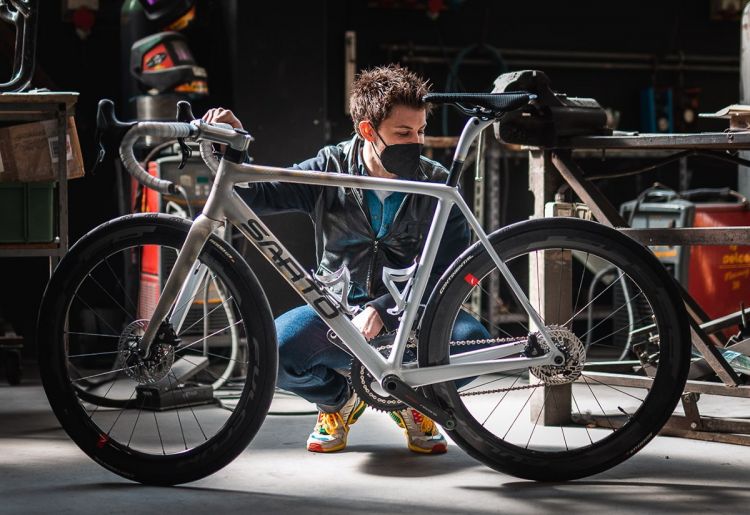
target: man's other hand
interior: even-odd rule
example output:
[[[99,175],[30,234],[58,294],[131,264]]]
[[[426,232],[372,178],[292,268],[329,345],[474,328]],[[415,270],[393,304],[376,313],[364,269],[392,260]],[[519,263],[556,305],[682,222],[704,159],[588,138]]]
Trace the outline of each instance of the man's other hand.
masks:
[[[219,107],[217,108],[213,108],[209,110],[203,115],[202,120],[208,123],[225,123],[230,125],[234,128],[242,129],[242,124],[239,119],[235,116],[231,110],[230,110]]]
[[[352,319],[352,323],[358,328],[368,341],[378,335],[383,327],[383,323],[377,311],[372,306],[367,306],[366,308]]]

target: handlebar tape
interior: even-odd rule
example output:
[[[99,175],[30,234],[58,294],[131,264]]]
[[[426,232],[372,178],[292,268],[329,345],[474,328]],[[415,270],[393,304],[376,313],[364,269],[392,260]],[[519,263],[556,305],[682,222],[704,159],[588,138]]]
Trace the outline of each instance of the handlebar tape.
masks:
[[[133,146],[138,139],[145,136],[151,136],[172,139],[190,137],[196,129],[188,123],[174,122],[141,122],[128,131],[120,144],[119,153],[123,164],[129,173],[140,183],[145,186],[161,193],[176,194],[177,190],[176,185],[170,181],[157,178],[150,175],[140,164],[134,155]]]

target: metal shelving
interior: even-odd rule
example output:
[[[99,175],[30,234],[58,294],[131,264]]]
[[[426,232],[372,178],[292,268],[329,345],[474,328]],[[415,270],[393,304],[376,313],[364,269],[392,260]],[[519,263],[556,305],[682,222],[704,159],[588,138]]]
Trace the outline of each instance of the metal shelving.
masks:
[[[78,96],[78,92],[30,92],[26,93],[0,93],[0,122],[28,122],[48,120],[57,120],[57,134],[58,156],[66,156],[67,120],[68,116],[72,116]],[[68,235],[68,208],[67,159],[58,159],[57,168],[56,223],[56,236],[51,243],[0,243],[0,257],[50,257],[50,274],[61,257],[67,252],[69,244]]]

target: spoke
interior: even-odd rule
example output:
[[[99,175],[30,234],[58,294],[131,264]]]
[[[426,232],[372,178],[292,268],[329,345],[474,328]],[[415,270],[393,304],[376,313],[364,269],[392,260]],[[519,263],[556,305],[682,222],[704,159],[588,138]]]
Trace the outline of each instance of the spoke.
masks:
[[[118,351],[111,351],[95,353],[77,354],[73,355],[69,355],[68,358],[76,358],[94,356],[98,356],[115,354],[119,354],[120,353],[119,349]]]
[[[193,416],[206,442],[208,439],[196,415],[194,409],[193,411],[192,405],[188,400],[184,390],[181,390],[182,395],[184,400]],[[173,371],[170,371],[175,381],[179,381]]]
[[[123,292],[125,300],[135,309],[136,313],[138,312],[137,306],[130,298],[126,290],[122,284],[119,278],[112,268],[108,261],[110,255],[104,259],[104,263],[106,264],[112,275],[117,282]]]
[[[593,377],[587,376],[589,380],[590,379],[601,385],[606,386],[618,392],[637,400],[641,402],[645,402],[645,399],[640,398],[623,390],[619,389],[612,385],[604,382],[600,381]]]
[[[109,328],[111,329],[113,333],[119,333],[119,331],[114,328],[104,319],[102,317],[97,311],[92,309],[89,304],[84,301],[77,293],[74,298],[80,302],[96,316],[102,322]]]
[[[509,337],[515,337],[509,333],[496,324],[492,324],[490,320],[479,313],[477,313],[464,305],[462,309],[468,313],[480,319],[485,322],[487,326],[500,332]],[[489,293],[483,288],[479,287],[480,291],[485,292],[489,297]]]
[[[573,392],[574,389],[571,386],[571,397],[578,411],[579,415],[583,416],[583,415],[579,406],[578,405],[577,401]],[[589,439],[591,444],[593,445],[593,442],[594,443],[589,430],[584,419],[584,428]]]
[[[508,434],[516,422],[526,406],[535,392],[532,388],[531,393],[522,406],[510,426],[506,432],[503,437],[503,440],[505,440]]]
[[[73,335],[88,336],[104,338],[113,338],[118,339],[122,336],[118,335],[104,334],[94,333],[82,332],[68,331],[64,331],[64,334],[69,335]]]
[[[137,364],[132,366],[126,367],[92,375],[71,380],[72,383],[89,379],[106,375],[120,372],[126,370],[132,369],[137,367]]]
[[[601,320],[595,325],[585,333],[578,338],[582,339],[584,338],[602,324],[613,317],[617,313],[628,305],[628,302],[626,302],[613,311],[606,317]],[[641,290],[632,300],[634,300],[643,294]]]
[[[630,328],[626,325],[619,329],[607,335],[606,335],[588,345],[592,346],[603,340],[623,331],[624,330]],[[647,315],[637,321],[634,325],[635,325],[643,321],[651,318],[651,315]]]
[[[577,311],[562,325],[566,326],[574,320],[576,316],[577,316],[585,310],[590,305],[600,297],[607,291],[626,274],[623,272],[614,280],[595,297],[585,305],[581,309]]]
[[[87,275],[111,300],[127,315],[128,319],[134,320],[135,316],[130,313],[126,308],[122,306],[118,300],[114,298],[110,292],[105,288],[92,276],[90,272]]]
[[[508,390],[497,403],[482,423],[483,428],[487,422],[497,409],[502,401],[503,401],[511,390]],[[521,377],[519,375],[512,384],[510,388],[512,388],[518,381]]]
[[[138,422],[142,413],[144,405],[145,405],[145,396],[144,396],[141,403],[140,407],[139,407],[137,415],[127,443],[125,447],[130,448],[130,444],[136,428]]]
[[[563,248],[561,247],[559,251],[560,252],[560,256],[558,264],[560,270],[558,282],[558,289],[559,293],[558,298],[558,310],[556,320],[558,322],[561,318],[562,296],[563,287],[562,289],[563,275],[563,267],[564,263],[563,258]],[[572,262],[571,265],[572,268]]]
[[[233,361],[239,364],[248,364],[250,361],[242,361],[232,358],[209,352],[204,355],[215,357],[227,361]],[[200,353],[197,355],[203,356],[204,354],[203,352],[196,349],[188,349],[186,348],[182,350],[188,350]],[[185,358],[183,354],[183,360]]]
[[[176,407],[175,409],[183,441],[185,450],[188,450],[188,448],[182,423],[179,411],[179,407]],[[170,387],[170,391],[174,388],[170,374],[168,372],[167,377]]]
[[[107,436],[109,436],[114,427],[119,420],[122,415],[125,411],[125,409],[121,409],[115,420],[112,424],[108,431],[106,433]],[[133,391],[130,396],[126,402],[126,404],[130,402],[135,394],[136,394],[136,390],[134,387]]]
[[[233,299],[233,295],[212,309],[207,313],[203,316],[194,322],[188,327],[182,330],[180,334],[181,335],[185,334],[188,330],[206,318],[219,308],[222,307],[228,302]]]
[[[209,284],[209,278],[208,276],[204,278],[204,286],[199,291],[197,290],[194,295],[190,298],[184,301],[181,305],[177,306],[177,305],[173,306],[170,311],[170,316],[176,311],[180,310],[189,304],[193,303],[195,299],[199,294],[202,295],[205,293],[208,288]],[[215,280],[215,275],[210,278]]]
[[[207,368],[201,371],[205,372],[211,376],[212,376],[212,379],[216,380],[220,379],[220,376],[211,371]],[[197,364],[189,360],[184,356],[182,356],[182,360],[183,359],[194,366],[198,366]]]
[[[109,394],[117,380],[113,380],[105,393],[102,399],[106,399],[108,394]],[[95,406],[96,406],[94,410],[89,414],[89,420],[91,420],[93,416],[96,412],[100,406],[100,405],[96,404]],[[83,402],[87,402],[89,401],[85,401]]]
[[[158,422],[156,414],[156,411],[153,411],[153,414],[158,436],[162,450],[163,455],[166,455],[165,449]]]
[[[540,255],[540,251],[536,251],[535,254],[536,277],[537,297],[537,305],[536,310],[546,327],[546,323],[541,316],[541,284],[539,268]]]
[[[520,374],[504,374],[500,376],[500,377],[488,380],[488,381],[478,385],[463,389],[459,391],[459,395],[481,388],[490,384],[514,377],[521,378]]]
[[[561,423],[560,427],[566,451],[570,450],[568,446],[566,436],[565,438],[564,428],[562,424]],[[555,388],[551,388],[552,398],[555,405],[556,411],[559,412],[559,407],[556,398],[555,392]],[[571,388],[571,396],[572,394],[572,386]]]
[[[527,442],[525,448],[528,449],[529,445],[544,409],[539,409],[539,412],[533,425],[531,433]],[[542,406],[546,405],[547,398],[550,391],[553,387],[550,387],[545,390],[543,399]]]
[[[241,319],[236,322],[224,328],[218,330],[204,337],[194,341],[184,346],[179,347],[175,349],[175,353],[186,349],[209,338],[243,322],[243,320]]]
[[[615,427],[611,422],[609,418],[592,389],[585,376],[580,376],[584,378],[584,382],[588,388],[592,395],[592,396],[599,407],[613,432],[615,431]]]
[[[579,285],[578,291],[576,295],[575,302],[573,305],[573,311],[575,312],[578,306],[578,302],[580,298],[580,293],[581,293],[587,268],[588,261],[590,256],[590,252],[586,252],[586,257],[581,274],[581,279]],[[572,319],[571,322],[571,327],[572,325]],[[567,324],[564,325],[567,326]]]

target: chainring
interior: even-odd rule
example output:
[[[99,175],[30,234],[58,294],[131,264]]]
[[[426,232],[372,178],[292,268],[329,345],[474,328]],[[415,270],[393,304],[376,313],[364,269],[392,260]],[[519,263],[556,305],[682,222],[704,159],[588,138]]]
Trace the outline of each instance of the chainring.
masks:
[[[391,396],[382,396],[373,389],[372,384],[377,382],[375,379],[361,362],[355,358],[352,361],[350,369],[351,371],[350,380],[353,389],[357,394],[367,405],[376,410],[387,412],[398,411],[409,407],[401,401]],[[369,342],[374,348],[384,356],[387,356],[395,338],[395,333],[392,333],[374,338]],[[417,359],[412,349],[416,349],[416,345],[410,341],[407,345],[407,350],[404,357],[405,362]]]

